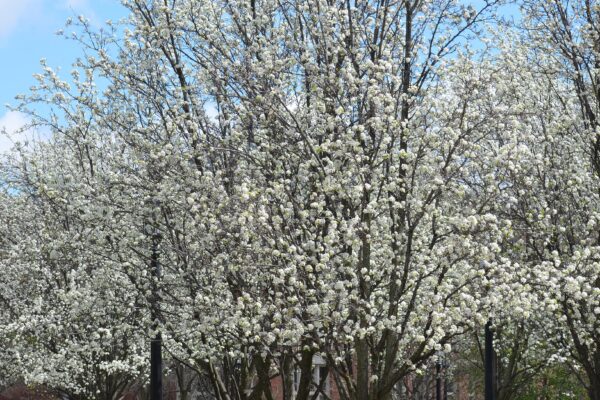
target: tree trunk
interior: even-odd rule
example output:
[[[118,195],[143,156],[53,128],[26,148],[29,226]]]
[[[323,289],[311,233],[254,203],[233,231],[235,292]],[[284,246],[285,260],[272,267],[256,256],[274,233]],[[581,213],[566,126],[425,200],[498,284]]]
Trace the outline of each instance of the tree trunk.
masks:
[[[293,364],[293,355],[284,354],[282,357],[282,369],[281,373],[283,390],[283,400],[293,400]]]
[[[314,351],[310,350],[302,350],[302,358],[300,362],[300,379],[298,391],[296,395],[296,400],[308,400],[310,393],[310,389],[312,382],[312,377],[313,359]]]
[[[592,373],[593,374],[588,374],[589,382],[588,390],[588,395],[590,400],[600,400],[600,376],[597,375]]]
[[[356,400],[369,399],[369,352],[366,338],[356,338],[356,381],[357,385],[356,394]]]

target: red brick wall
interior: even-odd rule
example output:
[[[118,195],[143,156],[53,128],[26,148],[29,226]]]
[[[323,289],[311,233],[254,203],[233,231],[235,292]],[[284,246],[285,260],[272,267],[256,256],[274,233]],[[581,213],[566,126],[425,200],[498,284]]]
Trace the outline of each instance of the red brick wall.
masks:
[[[58,400],[58,396],[57,396],[51,391],[47,389],[42,387],[34,388],[30,388],[23,384],[19,384],[11,387],[3,391],[0,395],[0,400]]]
[[[271,380],[271,392],[275,400],[283,400],[284,393],[283,392],[283,381],[280,375]],[[329,374],[328,376],[330,392],[330,396],[331,400],[339,400],[339,392],[336,384],[332,374]]]

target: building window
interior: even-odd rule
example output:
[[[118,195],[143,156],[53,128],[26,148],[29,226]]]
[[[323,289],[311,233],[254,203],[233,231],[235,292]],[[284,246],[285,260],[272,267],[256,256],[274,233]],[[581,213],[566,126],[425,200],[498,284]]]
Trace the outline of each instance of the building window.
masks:
[[[313,359],[312,378],[310,393],[310,399],[316,393],[322,379],[324,379],[322,387],[322,392],[315,398],[318,400],[326,400],[330,395],[330,386],[328,376],[328,370],[324,362],[321,357],[316,357]],[[301,373],[297,368],[294,372],[294,393],[298,392],[300,383]],[[323,396],[324,392],[327,396]]]

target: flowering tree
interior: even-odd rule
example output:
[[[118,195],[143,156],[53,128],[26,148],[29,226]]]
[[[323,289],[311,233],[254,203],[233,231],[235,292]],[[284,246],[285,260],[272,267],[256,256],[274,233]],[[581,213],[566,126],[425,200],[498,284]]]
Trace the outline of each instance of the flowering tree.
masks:
[[[558,356],[563,358],[577,372],[591,399],[600,397],[598,322],[600,288],[598,284],[598,245],[595,225],[598,201],[598,154],[599,146],[596,117],[599,104],[597,91],[598,39],[598,5],[592,1],[565,2],[556,0],[542,3],[524,1],[525,18],[523,25],[528,43],[529,56],[536,62],[530,66],[541,87],[538,91],[546,96],[537,101],[537,120],[531,127],[533,142],[528,143],[532,155],[520,177],[516,176],[513,204],[509,207],[520,232],[518,243],[523,252],[520,258],[531,267],[527,280],[534,283],[546,308],[540,311],[551,317],[554,322],[547,326],[547,341],[554,345]]]
[[[2,346],[5,350],[3,360],[3,371],[11,374],[12,379],[22,379],[31,384],[45,384],[76,397],[112,399],[119,397],[144,370],[143,341],[127,322],[137,314],[126,307],[131,300],[131,290],[121,284],[123,279],[117,274],[107,274],[112,267],[96,255],[88,241],[93,241],[90,225],[83,225],[81,218],[81,198],[71,196],[80,176],[61,146],[40,145],[39,150],[18,160],[21,169],[6,168],[2,179],[10,189],[5,194],[5,208],[2,213],[4,244],[2,262],[2,299],[5,315],[2,328]]]
[[[142,353],[150,338],[161,337],[170,356],[210,381],[212,394],[218,399],[273,399],[272,379],[281,379],[285,399],[307,400],[325,389],[325,381],[312,382],[313,358],[321,356],[343,399],[390,399],[393,387],[410,373],[419,373],[437,352],[450,351],[450,340],[494,317],[510,334],[537,312],[545,314],[534,322],[556,332],[558,354],[582,365],[594,400],[595,353],[597,286],[588,280],[598,272],[592,235],[596,216],[595,141],[585,137],[595,130],[593,78],[578,78],[595,52],[569,58],[553,36],[535,37],[534,46],[528,48],[513,35],[505,42],[487,42],[481,24],[492,18],[497,1],[484,1],[479,9],[450,0],[335,0],[125,0],[131,14],[127,22],[97,33],[81,18],[81,35],[74,35],[87,54],[74,65],[73,84],[64,82],[47,66],[20,109],[53,131],[49,141],[16,153],[3,167],[10,208],[3,209],[5,237],[19,238],[2,244],[3,286],[12,297],[27,292],[28,302],[7,298],[7,343],[14,348],[15,373],[91,397],[114,397],[144,372]],[[534,3],[524,3],[532,13],[526,27],[542,26],[547,20]],[[53,106],[49,116],[27,105],[41,102]],[[479,50],[470,49],[466,41],[476,38]],[[115,387],[96,395],[98,385]],[[300,377],[296,390],[292,382],[295,370]],[[529,56],[542,49],[534,65]]]
[[[477,313],[484,308],[472,287],[488,280],[500,236],[499,221],[489,212],[499,191],[493,179],[481,180],[496,169],[489,157],[503,146],[495,129],[493,109],[480,110],[488,93],[488,67],[476,65],[457,51],[496,4],[488,1],[479,10],[450,1],[397,3],[301,1],[159,2],[128,1],[131,26],[122,39],[84,29],[88,57],[77,64],[84,76],[75,71],[75,91],[47,68],[30,100],[53,103],[58,113],[45,121],[61,139],[51,143],[59,154],[46,171],[39,171],[33,183],[47,194],[43,204],[64,203],[90,240],[63,239],[98,257],[99,281],[112,272],[132,298],[117,296],[124,317],[127,304],[143,308],[136,326],[144,330],[160,327],[169,349],[178,358],[211,377],[217,397],[247,396],[244,388],[253,387],[251,396],[268,396],[272,370],[283,377],[288,398],[292,369],[301,368],[299,399],[310,396],[312,355],[322,353],[344,398],[387,398],[393,386],[464,329],[486,319]],[[101,96],[93,86],[97,76],[109,82]],[[152,259],[163,267],[161,277],[151,265]],[[20,170],[19,176],[31,177],[31,166]],[[70,268],[85,271],[84,262]],[[59,176],[55,170],[72,167]]]
[[[207,339],[235,337],[225,348],[242,350],[256,370],[262,385],[256,386],[268,397],[269,371],[276,367],[287,382],[295,362],[303,372],[297,398],[309,397],[311,361],[315,353],[323,354],[344,398],[387,398],[394,384],[425,361],[450,338],[478,319],[479,306],[471,287],[489,272],[485,260],[493,261],[499,235],[498,221],[488,210],[499,190],[493,179],[481,183],[481,177],[495,169],[484,150],[503,147],[492,124],[493,110],[481,115],[472,104],[485,96],[484,73],[463,58],[446,66],[443,60],[455,52],[461,40],[486,16],[493,2],[478,10],[448,2],[271,2],[245,1],[160,3],[129,1],[141,38],[135,48],[154,49],[170,76],[180,98],[181,128],[204,146],[214,139],[213,132],[218,132],[221,140],[209,144],[235,163],[229,167],[225,192],[243,206],[237,215],[238,231],[223,233],[233,246],[228,250],[226,267],[215,268],[229,297],[220,301],[237,311],[221,335],[207,335],[213,325],[200,324],[197,331]],[[205,318],[215,296],[207,295],[198,317]],[[198,210],[204,206],[194,195],[189,201]],[[224,398],[231,395],[221,383],[218,389]]]

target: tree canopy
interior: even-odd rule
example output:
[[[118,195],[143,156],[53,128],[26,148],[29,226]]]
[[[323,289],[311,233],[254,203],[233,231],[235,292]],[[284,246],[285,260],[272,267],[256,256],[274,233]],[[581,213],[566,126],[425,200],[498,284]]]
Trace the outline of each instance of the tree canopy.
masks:
[[[313,382],[313,358],[321,357],[343,400],[392,400],[407,377],[422,374],[434,361],[474,347],[473,337],[491,317],[494,324],[501,375],[500,399],[517,399],[521,383],[545,371],[570,371],[592,400],[600,400],[600,135],[597,118],[600,106],[600,4],[593,0],[502,1],[410,0],[123,0],[130,17],[97,30],[84,17],[76,21],[74,37],[84,52],[67,79],[44,64],[36,86],[19,98],[18,110],[30,116],[29,130],[44,126],[50,137],[16,146],[1,162],[0,245],[0,379],[47,385],[78,399],[115,399],[147,378],[149,340],[159,334],[174,370],[181,364],[208,382],[207,391],[218,400],[274,399],[272,379],[281,378],[284,399],[308,400],[324,390],[324,381]],[[506,12],[519,6],[519,17],[509,21]]]

